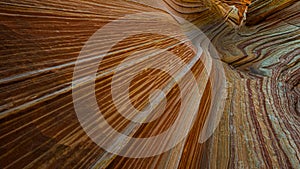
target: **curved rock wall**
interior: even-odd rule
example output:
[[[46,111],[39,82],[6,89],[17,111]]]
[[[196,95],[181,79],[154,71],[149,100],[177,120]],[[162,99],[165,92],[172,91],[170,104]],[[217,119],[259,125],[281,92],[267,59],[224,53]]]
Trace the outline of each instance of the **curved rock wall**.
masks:
[[[182,168],[300,168],[300,88],[299,84],[300,74],[299,63],[300,53],[299,30],[300,22],[300,3],[294,0],[275,0],[271,1],[255,0],[154,0],[149,2],[145,0],[112,1],[96,0],[87,1],[75,0],[56,1],[50,0],[41,1],[29,0],[20,1],[12,0],[2,0],[0,4],[0,36],[1,42],[0,53],[0,168]],[[106,75],[98,77],[95,84],[97,102],[109,123],[119,131],[130,131],[129,135],[140,138],[156,135],[163,132],[175,122],[181,104],[179,87],[174,85],[166,97],[171,101],[167,103],[166,113],[158,120],[143,125],[139,128],[130,127],[128,120],[118,114],[112,102],[110,83],[114,73],[108,70],[121,63],[130,53],[152,47],[165,48],[174,53],[188,64],[197,52],[196,48],[185,36],[181,29],[170,26],[178,21],[178,16],[192,22],[206,34],[218,51],[220,58],[215,58],[207,53],[201,54],[201,59],[192,65],[191,70],[203,92],[198,112],[189,135],[173,148],[160,155],[146,158],[128,158],[112,154],[101,148],[86,134],[76,115],[73,103],[72,90],[73,73],[77,58],[87,41],[98,29],[123,16],[141,12],[161,12],[161,17],[145,19],[145,24],[166,23],[157,26],[161,29],[174,31],[174,37],[180,37],[185,42],[159,35],[138,35],[126,39],[116,45],[102,62],[97,74],[108,71]],[[152,69],[147,69],[133,79],[130,90],[130,98],[137,109],[142,109],[150,101],[146,98],[153,88],[168,84],[170,79],[166,73]],[[213,117],[211,111],[221,118],[213,135],[205,143],[199,143],[201,132],[206,128],[205,121]],[[226,94],[221,91],[222,81],[218,67],[223,67],[226,78]],[[100,38],[108,40],[103,44],[112,42],[115,35]],[[163,59],[157,65],[164,63],[164,55],[158,55],[158,59]],[[183,81],[188,86],[189,79],[183,77]],[[224,109],[219,110],[218,105],[223,105]],[[133,25],[127,29],[135,29],[136,25]],[[143,68],[145,64],[135,64]],[[133,64],[136,58],[131,59]]]

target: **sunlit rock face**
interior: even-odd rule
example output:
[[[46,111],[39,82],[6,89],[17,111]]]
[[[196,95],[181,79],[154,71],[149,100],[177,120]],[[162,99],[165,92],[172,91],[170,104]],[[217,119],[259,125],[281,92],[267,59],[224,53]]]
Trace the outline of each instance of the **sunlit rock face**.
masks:
[[[4,0],[0,2],[0,37],[1,41],[0,48],[0,168],[171,168],[300,168],[300,67],[299,63],[300,55],[299,29],[300,23],[300,3],[296,0],[150,0],[107,1],[101,0],[84,1],[76,0],[55,1],[51,0],[40,1],[26,0],[22,1]],[[160,108],[164,108],[162,116],[157,117],[138,113],[134,115],[131,105],[139,112],[147,109],[151,103],[157,103],[149,96],[158,89],[165,92],[166,103],[160,100],[152,112],[159,112]],[[132,138],[151,138],[167,131],[175,124],[177,129],[149,148],[144,144],[128,146]],[[98,141],[107,139],[102,134],[108,130],[99,119],[100,114],[118,132],[127,135],[130,139],[107,132],[113,141],[106,141],[107,147],[99,145]],[[152,156],[131,158],[138,151],[146,153],[166,148],[168,144],[181,137],[180,141],[165,151]],[[117,100],[114,98],[113,87],[120,89],[135,69],[139,72],[128,82],[128,101],[123,95],[119,96],[124,90],[116,90]],[[126,26],[122,27],[110,25],[121,18]],[[134,35],[121,39],[115,44],[116,39],[124,36],[127,31],[135,32]],[[106,27],[108,31],[93,38],[94,33]],[[182,63],[170,58],[166,51],[173,53]],[[92,72],[96,65],[95,78],[91,80]],[[86,110],[87,116],[77,114],[82,110]],[[140,124],[131,120],[141,120],[146,123]],[[205,33],[200,39],[198,29]],[[148,12],[152,15],[134,15]],[[156,54],[152,49],[161,49]],[[80,72],[77,80],[76,70]],[[188,65],[188,72],[183,65]],[[97,58],[102,58],[100,64]]]

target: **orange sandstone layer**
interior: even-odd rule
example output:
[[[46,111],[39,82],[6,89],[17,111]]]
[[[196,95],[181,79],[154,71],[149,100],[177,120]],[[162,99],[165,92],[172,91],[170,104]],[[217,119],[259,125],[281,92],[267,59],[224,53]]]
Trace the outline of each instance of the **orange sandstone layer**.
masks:
[[[250,1],[242,0],[154,0],[150,3],[144,0],[114,1],[93,0],[89,1],[74,0],[56,1],[49,0],[41,1],[27,0],[21,1],[5,0],[0,3],[1,38],[0,53],[0,168],[172,168],[299,168],[300,164],[300,108],[299,63],[300,3],[292,0],[270,1],[254,0]],[[170,29],[172,23],[177,22],[173,15],[179,16],[195,24],[210,38],[220,55],[218,61],[222,61],[226,76],[227,95],[218,92],[218,75],[217,66],[210,56],[203,54],[203,59],[193,64],[191,70],[199,84],[204,90],[195,122],[188,136],[175,147],[163,154],[147,158],[128,158],[111,154],[95,144],[85,132],[79,122],[74,109],[72,94],[72,81],[75,62],[86,41],[101,27],[123,16],[142,12],[162,12],[161,20],[168,24],[156,25],[162,29]],[[98,75],[119,64],[131,53],[152,47],[167,48],[186,62],[190,62],[197,51],[188,40],[184,43],[172,38],[159,35],[148,34],[131,37],[124,40],[112,49],[99,66]],[[155,89],[168,84],[171,78],[167,73],[148,68],[136,76],[130,85],[130,98],[137,109],[142,109],[150,102],[146,97]],[[130,122],[118,113],[112,101],[110,81],[112,81],[113,71],[96,79],[95,94],[104,116],[113,127],[120,132],[129,130]],[[174,85],[167,97],[169,101],[164,115],[155,121],[143,125],[131,133],[131,136],[138,138],[153,136],[163,132],[172,125],[177,117],[180,103],[178,86]],[[202,144],[198,141],[205,122],[210,111],[221,99],[225,105],[220,123],[211,138]],[[174,36],[185,38],[181,29],[176,29]],[[155,19],[145,20],[145,23],[156,24]],[[182,79],[188,84],[189,78]],[[138,64],[142,68],[148,65]],[[164,55],[157,55],[159,60]],[[108,43],[113,39],[106,39]]]

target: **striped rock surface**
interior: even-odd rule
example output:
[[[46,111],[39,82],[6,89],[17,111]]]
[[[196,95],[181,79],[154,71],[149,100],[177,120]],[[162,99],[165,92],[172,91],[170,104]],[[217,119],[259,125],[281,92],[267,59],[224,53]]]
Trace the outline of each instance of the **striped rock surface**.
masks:
[[[300,3],[296,0],[155,0],[149,2],[145,0],[116,0],[112,1],[96,0],[85,1],[77,0],[54,1],[50,0],[39,1],[33,0],[2,0],[0,4],[0,36],[1,40],[0,51],[0,168],[180,168],[299,168],[300,164],[300,36]],[[111,27],[111,31],[118,33],[96,37],[102,42],[97,50],[91,49],[83,55],[87,64],[79,69],[88,74],[93,71],[88,69],[98,64],[95,83],[95,98],[104,117],[115,130],[135,138],[145,138],[157,135],[166,131],[181,117],[180,110],[184,102],[180,90],[186,91],[187,104],[182,110],[188,110],[194,102],[198,103],[197,113],[191,122],[181,123],[177,129],[190,129],[189,134],[175,146],[161,154],[145,158],[131,158],[113,154],[95,143],[84,129],[73,104],[78,100],[85,100],[89,108],[95,106],[89,98],[93,93],[81,92],[78,98],[74,98],[74,79],[73,74],[77,59],[86,43],[95,32],[106,25],[125,16],[143,12],[155,12],[155,16],[145,18],[142,22],[150,27],[141,27],[141,30],[155,27],[158,34],[138,32],[134,35],[121,40],[111,48],[100,63],[92,61],[93,57],[103,55],[103,47],[107,47],[118,37],[124,35],[123,29],[133,30],[137,29],[141,20],[127,19],[129,23],[136,23],[123,28]],[[119,70],[123,75],[135,67],[142,70],[131,81],[129,87],[129,97],[132,105],[139,110],[143,110],[150,103],[148,96],[156,89],[164,89],[169,86],[164,114],[160,117],[137,127],[119,113],[111,92],[116,66],[122,64],[127,57],[130,64]],[[191,90],[191,79],[184,75],[180,80],[185,87],[172,83],[172,77],[164,71],[153,69],[149,65],[158,66],[171,63],[166,69],[176,72],[183,72],[181,65],[175,63],[162,51],[139,62],[142,56],[134,53],[143,50],[148,50],[150,56],[152,48],[164,49],[176,55],[186,64],[191,64],[190,71],[194,77],[201,94],[200,100],[193,100],[194,94]],[[212,44],[203,39],[196,41],[205,49],[214,46],[219,54],[219,58],[204,50],[199,60],[193,61],[198,52],[197,45],[190,41],[198,38],[187,24],[181,24],[192,34],[187,38],[185,30],[177,26],[180,18],[192,23],[202,30],[210,40]],[[215,129],[213,135],[202,144],[200,140],[205,132]],[[92,116],[83,120],[93,127],[96,117]],[[146,151],[143,146],[136,147],[142,151]],[[125,153],[131,153],[130,149],[124,149]],[[119,96],[121,103],[126,100]],[[89,85],[82,83],[83,89]],[[176,132],[172,136],[183,134]],[[162,32],[169,32],[166,37]]]

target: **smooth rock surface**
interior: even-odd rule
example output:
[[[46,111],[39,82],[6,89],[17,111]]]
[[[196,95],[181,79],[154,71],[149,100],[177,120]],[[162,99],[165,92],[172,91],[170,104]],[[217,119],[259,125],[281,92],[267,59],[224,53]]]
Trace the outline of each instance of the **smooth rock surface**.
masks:
[[[84,1],[80,0],[67,0],[61,1],[45,0],[41,1],[31,0],[1,0],[0,5],[0,127],[0,168],[136,168],[296,168],[300,166],[300,38],[300,2],[295,0],[154,0],[150,2],[143,0],[115,0],[111,1],[97,0]],[[164,14],[160,17],[145,20],[145,23],[156,24],[156,19],[167,24],[156,26],[166,30],[171,29],[176,31],[175,36],[185,39],[182,30],[169,26],[177,21],[172,15],[179,16],[193,23],[207,35],[219,53],[220,58],[215,58],[205,53],[201,55],[202,59],[193,64],[191,70],[203,92],[197,116],[188,136],[172,149],[160,155],[147,158],[130,158],[114,155],[99,147],[84,131],[76,115],[74,108],[72,94],[72,81],[75,64],[80,52],[87,41],[99,28],[123,16],[142,12],[160,12]],[[114,73],[107,71],[121,63],[130,53],[152,47],[167,48],[187,63],[191,61],[196,52],[196,47],[188,41],[184,43],[173,38],[157,35],[149,34],[130,37],[117,44],[103,60],[97,73],[110,72],[96,79],[95,92],[98,104],[108,122],[118,131],[128,131],[130,122],[118,113],[112,101],[110,82]],[[166,73],[152,69],[146,69],[133,79],[130,90],[130,98],[137,109],[143,109],[149,101],[148,96],[153,90],[169,83],[170,77]],[[181,101],[179,87],[175,85],[167,96],[169,101],[164,115],[156,120],[128,133],[133,137],[140,138],[154,136],[168,129],[174,122],[178,114]],[[220,115],[221,120],[212,136],[204,143],[198,143],[202,130],[211,110]],[[226,79],[226,93],[220,93],[221,79],[219,68],[221,62]],[[217,106],[224,104],[224,109],[218,111]],[[183,77],[183,82],[188,85],[189,79]],[[114,39],[108,38],[107,44]],[[148,65],[140,64],[141,68]],[[158,56],[161,60],[164,56]]]

